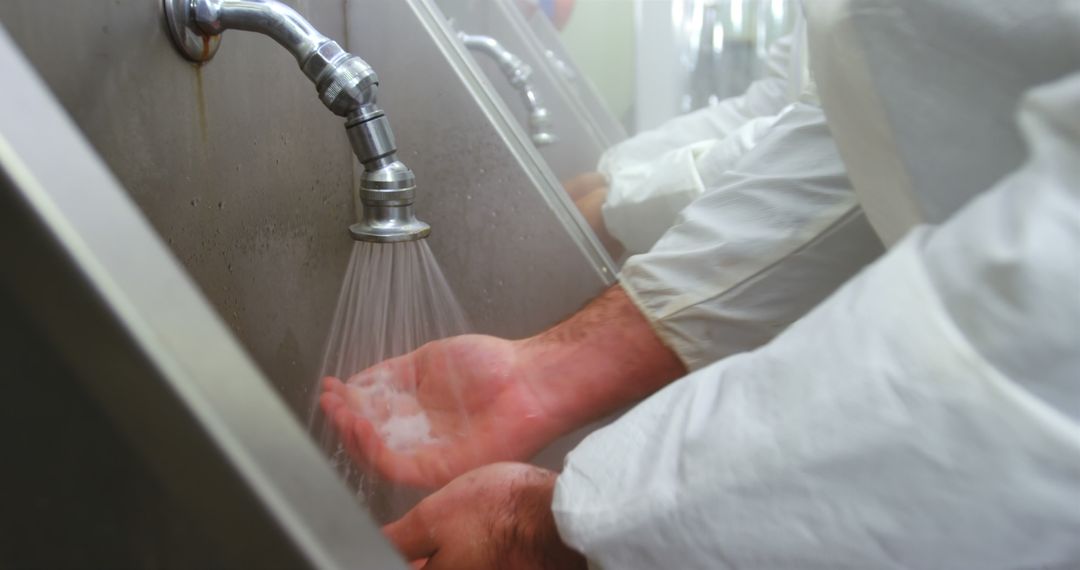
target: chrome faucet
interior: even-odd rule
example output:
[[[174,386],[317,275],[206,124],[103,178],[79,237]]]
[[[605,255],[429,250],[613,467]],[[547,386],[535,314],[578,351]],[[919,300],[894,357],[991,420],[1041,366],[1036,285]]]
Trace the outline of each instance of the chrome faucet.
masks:
[[[362,218],[348,229],[355,240],[387,243],[422,239],[429,235],[431,227],[416,218],[413,207],[415,195],[415,179],[411,170],[397,158],[396,144],[386,114],[376,103],[378,79],[373,69],[362,59],[343,50],[341,46],[320,33],[296,11],[278,0],[163,0],[167,23],[177,49],[188,59],[198,63],[209,61],[217,51],[222,33],[230,29],[255,32],[271,37],[295,57],[302,71],[315,85],[319,98],[330,111],[346,119],[345,129],[354,153],[364,167],[359,186],[359,195],[363,208]]]
[[[544,106],[531,81],[533,70],[518,57],[506,49],[496,39],[486,36],[468,34],[464,32],[458,32],[458,36],[466,48],[487,55],[494,60],[512,87],[520,91],[529,114],[528,124],[532,141],[537,147],[556,143],[558,139],[550,130],[551,124],[550,112]]]
[[[578,77],[573,67],[563,60],[559,58],[557,54],[551,49],[545,49],[544,54],[547,59],[552,66],[563,79],[572,84],[577,82]]]

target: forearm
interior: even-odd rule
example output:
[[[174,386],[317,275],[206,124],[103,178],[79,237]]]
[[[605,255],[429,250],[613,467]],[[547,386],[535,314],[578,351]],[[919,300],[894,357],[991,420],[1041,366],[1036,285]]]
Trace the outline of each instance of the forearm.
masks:
[[[555,410],[575,424],[592,421],[648,396],[674,380],[686,374],[686,368],[673,351],[661,341],[646,318],[619,285],[614,285],[570,318],[540,334],[521,341],[521,354],[535,374],[530,380],[537,383],[537,393],[551,410]]]

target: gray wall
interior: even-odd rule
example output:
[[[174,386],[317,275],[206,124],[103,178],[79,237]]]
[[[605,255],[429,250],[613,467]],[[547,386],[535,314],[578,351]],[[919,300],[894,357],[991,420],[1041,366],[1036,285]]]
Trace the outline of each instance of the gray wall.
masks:
[[[298,415],[305,415],[351,243],[344,230],[352,218],[353,163],[340,120],[325,110],[287,52],[265,37],[228,31],[216,58],[200,69],[177,56],[164,30],[158,1],[6,0],[0,4],[1,21],[156,228]],[[403,159],[417,171],[421,216],[435,227],[431,242],[477,331],[509,336],[530,334],[570,313],[612,280],[609,264],[563,203],[536,190],[551,182],[551,172],[539,172],[518,141],[508,140],[496,117],[470,94],[468,81],[446,66],[445,55],[404,2],[362,1],[352,30],[380,40],[359,54],[373,63],[384,83],[379,93],[398,133]],[[345,1],[290,1],[324,33],[351,46],[359,39],[347,39]]]

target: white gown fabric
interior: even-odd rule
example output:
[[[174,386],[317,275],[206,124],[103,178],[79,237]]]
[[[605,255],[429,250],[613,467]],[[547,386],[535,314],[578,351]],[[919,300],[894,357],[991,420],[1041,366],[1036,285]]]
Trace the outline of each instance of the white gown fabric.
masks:
[[[623,287],[689,369],[694,370],[731,355],[759,347],[803,315],[884,251],[882,245],[864,216],[808,74],[805,30],[802,25],[770,52],[771,76],[754,84],[747,94],[673,121],[658,130],[636,136],[605,155],[601,164],[616,172],[603,212],[610,231],[616,219],[616,236],[632,250],[644,248],[650,251],[629,258],[619,276]],[[677,147],[654,160],[646,160],[666,147]]]
[[[805,71],[805,38],[789,36],[778,41],[770,51],[767,76],[751,85],[747,93],[668,121],[659,128],[639,134],[611,148],[601,157],[597,169],[608,180],[608,193],[602,212],[608,232],[620,241],[630,254],[646,252],[672,226],[679,212],[704,192],[745,153],[752,149],[785,108],[797,101],[802,94]]]
[[[765,347],[720,361],[673,384],[581,444],[567,459],[552,505],[562,537],[600,569],[831,568],[1080,568],[1080,192],[1080,3],[997,0],[816,0],[807,3],[814,71],[834,133],[867,213],[883,237],[896,244],[889,253]]]
[[[882,245],[862,212],[820,107],[800,102],[782,112],[757,145],[717,178],[713,186],[678,215],[676,223],[648,253],[631,257],[621,270],[620,283],[665,342],[692,371],[731,355],[764,345],[882,253]]]

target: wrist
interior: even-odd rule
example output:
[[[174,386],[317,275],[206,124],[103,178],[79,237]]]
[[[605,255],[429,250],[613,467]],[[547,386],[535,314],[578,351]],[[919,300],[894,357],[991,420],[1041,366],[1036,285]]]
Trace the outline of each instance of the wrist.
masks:
[[[662,342],[649,321],[619,285],[615,285],[572,317],[536,336],[520,341],[519,351],[537,394],[552,413],[565,420],[570,430],[602,417],[646,397],[686,373],[686,369],[675,353]]]
[[[515,530],[512,534],[512,539],[520,542],[513,548],[505,548],[508,552],[512,551],[521,556],[522,567],[555,568],[562,570],[586,570],[588,561],[581,554],[565,545],[561,540],[552,510],[552,504],[557,474],[551,471],[529,466],[515,483],[511,502],[514,506],[511,524]]]

